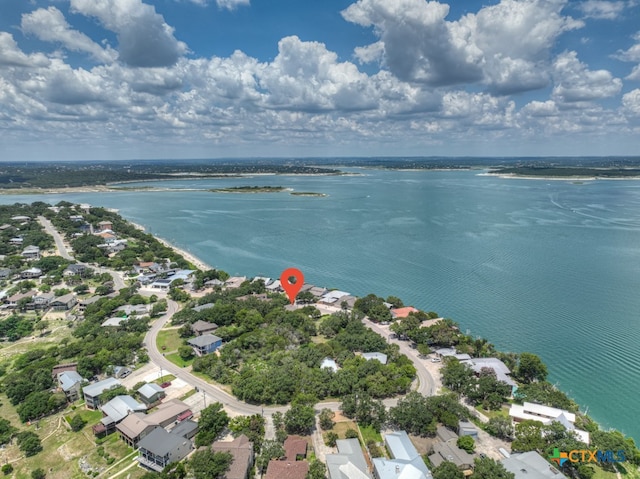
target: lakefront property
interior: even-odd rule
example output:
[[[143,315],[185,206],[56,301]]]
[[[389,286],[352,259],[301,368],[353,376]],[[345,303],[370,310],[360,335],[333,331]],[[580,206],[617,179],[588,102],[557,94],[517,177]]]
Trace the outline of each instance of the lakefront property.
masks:
[[[3,283],[5,303],[0,324],[6,343],[24,348],[2,361],[3,431],[11,439],[0,453],[22,476],[38,469],[40,459],[51,465],[46,477],[90,476],[126,473],[132,477],[159,478],[183,468],[196,479],[218,470],[216,477],[247,478],[256,473],[268,478],[419,478],[468,477],[479,479],[546,476],[582,477],[615,471],[616,465],[566,463],[559,467],[547,457],[548,448],[622,448],[629,466],[619,473],[633,479],[640,456],[631,440],[614,431],[602,431],[572,400],[547,382],[547,367],[534,353],[502,353],[487,341],[464,334],[456,323],[433,312],[406,306],[396,297],[362,296],[309,283],[291,305],[276,281],[268,277],[231,277],[223,271],[198,269],[177,253],[105,209],[63,204],[19,207],[25,218],[8,235],[21,233],[27,244],[32,240],[27,230],[51,222],[75,256],[69,261],[44,233],[38,242],[40,259],[22,257],[3,264],[9,270]],[[99,248],[105,232],[127,242],[118,250]],[[68,445],[68,461],[61,461],[58,436]],[[10,225],[16,209],[7,208],[0,220]],[[41,270],[37,277],[23,277],[23,272],[35,267]]]

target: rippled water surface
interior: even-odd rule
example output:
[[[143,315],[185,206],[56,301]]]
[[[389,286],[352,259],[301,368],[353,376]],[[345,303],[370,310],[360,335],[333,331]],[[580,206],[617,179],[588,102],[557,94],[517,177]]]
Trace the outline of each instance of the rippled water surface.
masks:
[[[383,296],[396,295],[419,308],[434,310],[461,323],[462,329],[488,338],[503,350],[536,352],[548,363],[552,378],[605,426],[616,427],[640,440],[640,423],[635,413],[640,386],[640,181],[602,181],[584,182],[502,179],[478,175],[478,171],[426,172],[355,170],[362,176],[324,177],[263,176],[249,179],[191,180],[154,183],[176,191],[26,196],[0,196],[2,202],[43,200],[53,204],[62,199],[118,208],[123,216],[147,227],[150,232],[171,241],[213,265],[234,274],[277,276],[285,267],[294,266],[304,271],[308,282],[343,289],[360,296],[372,292]],[[243,185],[275,185],[328,194],[325,198],[292,196],[287,193],[229,194],[181,190]]]

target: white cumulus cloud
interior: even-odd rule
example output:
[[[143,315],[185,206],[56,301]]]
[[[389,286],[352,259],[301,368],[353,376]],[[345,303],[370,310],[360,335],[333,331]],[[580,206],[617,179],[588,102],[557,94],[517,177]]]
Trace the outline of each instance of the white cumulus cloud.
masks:
[[[613,96],[619,93],[622,87],[622,80],[615,78],[608,70],[589,70],[586,64],[579,61],[575,50],[559,54],[554,63],[554,85],[552,96],[560,102],[570,103],[597,100]]]
[[[51,5],[48,9],[39,9],[27,14],[23,14],[21,24],[21,28],[24,33],[31,34],[44,41],[53,42],[57,42],[63,45],[68,49],[74,51],[79,51],[88,53],[100,62],[109,63],[115,60],[116,52],[109,47],[103,48],[92,40],[86,35],[76,30],[72,29],[65,19],[61,11]]]
[[[74,12],[97,18],[105,28],[116,33],[118,38],[118,45],[119,59],[128,65],[135,67],[164,67],[174,65],[187,50],[186,45],[174,38],[174,29],[167,24],[162,16],[156,12],[154,7],[144,3],[140,0],[71,0],[71,8]]]

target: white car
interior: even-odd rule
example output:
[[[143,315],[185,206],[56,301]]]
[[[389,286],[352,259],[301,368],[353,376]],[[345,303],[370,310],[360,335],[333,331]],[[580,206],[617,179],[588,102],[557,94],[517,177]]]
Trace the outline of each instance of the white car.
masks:
[[[434,363],[441,362],[441,359],[439,358],[432,358],[431,361],[432,362]]]

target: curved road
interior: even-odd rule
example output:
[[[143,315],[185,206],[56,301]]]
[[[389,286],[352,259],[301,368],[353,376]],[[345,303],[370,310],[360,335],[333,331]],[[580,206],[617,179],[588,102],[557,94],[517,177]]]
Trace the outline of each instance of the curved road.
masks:
[[[158,350],[156,341],[158,333],[179,309],[179,305],[175,301],[167,299],[168,307],[167,312],[153,323],[144,340],[149,354],[150,359],[153,363],[189,384],[205,392],[208,404],[216,401],[221,403],[231,412],[244,415],[263,414],[268,417],[277,411],[284,413],[290,406],[270,406],[252,405],[238,399],[217,386],[207,382],[171,362]],[[430,374],[425,367],[415,355],[414,351],[405,343],[399,343],[400,351],[412,360],[416,368],[418,384],[416,390],[422,394],[427,395],[433,394],[434,384]],[[340,402],[334,401],[330,402],[321,402],[316,405],[316,409],[327,408],[336,411],[340,408]],[[364,324],[390,341],[388,337],[389,333],[385,331],[375,324],[365,319]],[[391,398],[383,401],[386,407],[396,406],[398,398]]]

